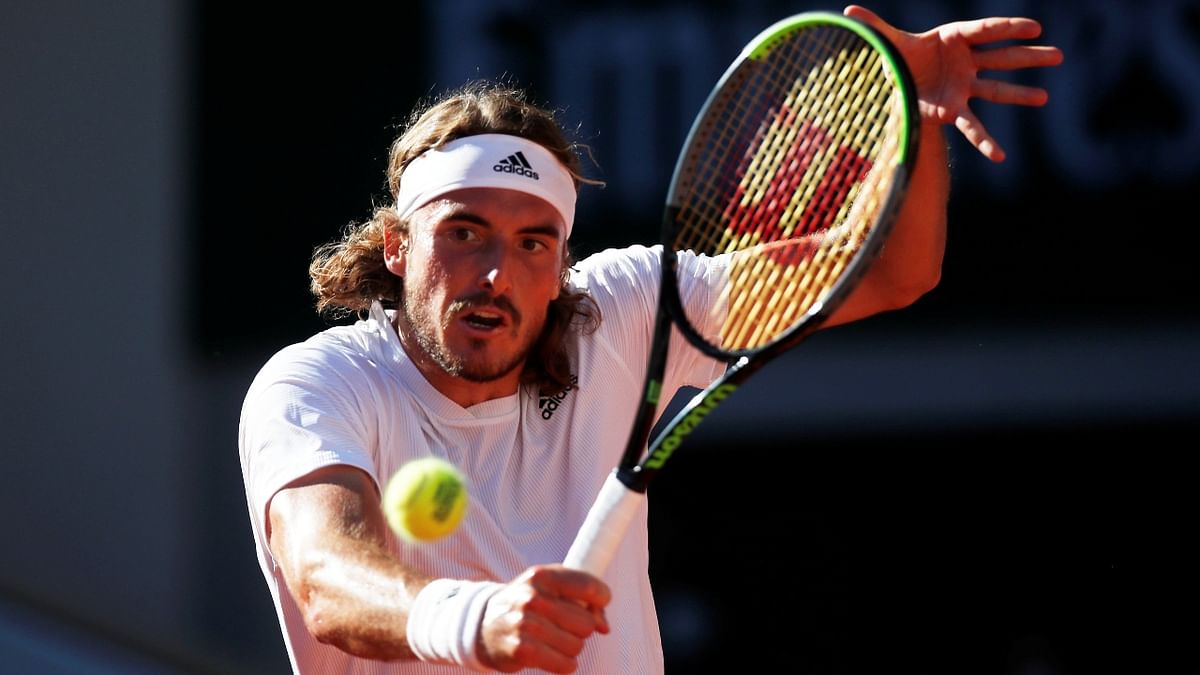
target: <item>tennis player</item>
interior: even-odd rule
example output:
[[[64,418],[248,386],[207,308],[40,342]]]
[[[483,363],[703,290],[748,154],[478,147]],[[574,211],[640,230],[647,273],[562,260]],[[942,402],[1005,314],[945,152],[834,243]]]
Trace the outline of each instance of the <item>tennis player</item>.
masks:
[[[312,287],[321,312],[359,315],[355,324],[335,327],[279,351],[263,366],[246,394],[240,424],[240,453],[253,538],[295,673],[446,673],[448,665],[473,670],[620,673],[661,673],[664,661],[648,571],[646,513],[640,514],[603,580],[555,563],[562,560],[593,499],[624,446],[642,382],[657,301],[659,254],[641,246],[601,252],[575,264],[567,246],[574,227],[577,189],[587,182],[575,149],[549,110],[532,104],[520,90],[486,82],[470,84],[417,111],[391,149],[387,175],[393,201],[314,256],[311,266]],[[905,206],[882,256],[828,326],[907,306],[937,284],[943,255],[949,179],[943,124],[953,124],[987,157],[1000,162],[1004,153],[967,107],[970,97],[1006,104],[1042,105],[1044,90],[983,80],[978,71],[1049,66],[1062,60],[1055,48],[992,43],[1035,38],[1040,30],[1033,20],[998,18],[947,24],[920,34],[902,33],[863,8],[849,7],[845,13],[864,19],[889,35],[906,58],[918,85],[923,125],[917,166]],[[468,516],[451,536],[423,545],[404,544],[387,529],[380,505],[381,484],[407,460],[432,455],[443,457],[464,470],[472,492]],[[669,353],[663,401],[681,386],[707,384],[724,366],[679,343]],[[710,303],[711,260],[692,257],[682,262],[685,303]]]

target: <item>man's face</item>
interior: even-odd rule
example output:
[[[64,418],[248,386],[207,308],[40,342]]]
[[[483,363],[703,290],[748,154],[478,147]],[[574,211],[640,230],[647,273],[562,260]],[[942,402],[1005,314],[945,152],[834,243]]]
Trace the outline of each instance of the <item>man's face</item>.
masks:
[[[469,383],[501,383],[515,391],[522,366],[544,325],[549,303],[559,295],[563,262],[564,226],[560,215],[551,205],[537,197],[512,190],[473,188],[454,191],[418,209],[410,219],[408,234],[395,241],[390,238],[385,252],[389,270],[404,278],[404,300],[399,319],[402,344],[429,380],[446,394],[443,385],[460,388]]]

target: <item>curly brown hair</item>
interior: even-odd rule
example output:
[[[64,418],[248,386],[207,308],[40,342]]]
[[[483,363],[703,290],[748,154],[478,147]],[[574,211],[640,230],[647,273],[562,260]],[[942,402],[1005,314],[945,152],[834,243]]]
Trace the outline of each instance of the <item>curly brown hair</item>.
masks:
[[[403,304],[403,279],[391,273],[384,264],[384,232],[405,233],[409,224],[400,218],[394,207],[402,173],[409,163],[426,151],[462,137],[488,133],[499,133],[523,137],[545,146],[570,172],[577,188],[582,184],[600,185],[600,181],[583,177],[578,151],[588,147],[568,140],[551,110],[532,104],[524,90],[500,82],[474,81],[425,104],[419,105],[390,149],[387,180],[392,203],[376,208],[370,220],[349,225],[341,239],[316,248],[309,270],[318,313],[335,319],[365,312],[375,300],[391,310]],[[572,385],[565,340],[570,330],[593,331],[601,319],[599,309],[587,294],[570,291],[566,284],[572,259],[569,249],[564,247],[560,295],[550,304],[544,329],[524,365],[521,382],[536,385],[543,395],[556,395]]]

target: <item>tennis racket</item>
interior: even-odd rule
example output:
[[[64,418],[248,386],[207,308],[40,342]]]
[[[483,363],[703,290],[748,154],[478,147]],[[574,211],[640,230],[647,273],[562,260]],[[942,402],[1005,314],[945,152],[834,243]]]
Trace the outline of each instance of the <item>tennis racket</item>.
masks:
[[[775,23],[754,38],[721,77],[694,122],[675,167],[663,215],[661,287],[644,392],[623,458],[601,489],[563,564],[602,576],[646,494],[649,483],[705,417],[760,368],[810,335],[842,302],[877,255],[902,200],[913,164],[918,132],[915,89],[902,57],[882,35],[860,22],[831,12],[803,12]],[[698,349],[729,364],[724,374],[693,398],[646,447],[660,400],[672,325]],[[715,256],[724,264],[723,287],[715,304],[699,310],[684,306],[679,289],[679,256]]]

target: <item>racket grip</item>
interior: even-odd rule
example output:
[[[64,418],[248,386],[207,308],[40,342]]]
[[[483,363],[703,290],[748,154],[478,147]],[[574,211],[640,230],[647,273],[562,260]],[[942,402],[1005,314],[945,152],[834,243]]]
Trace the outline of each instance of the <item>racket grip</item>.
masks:
[[[564,560],[564,566],[585,571],[598,576],[602,576],[615,554],[636,513],[648,496],[644,493],[631,490],[619,481],[615,471],[608,476]]]

